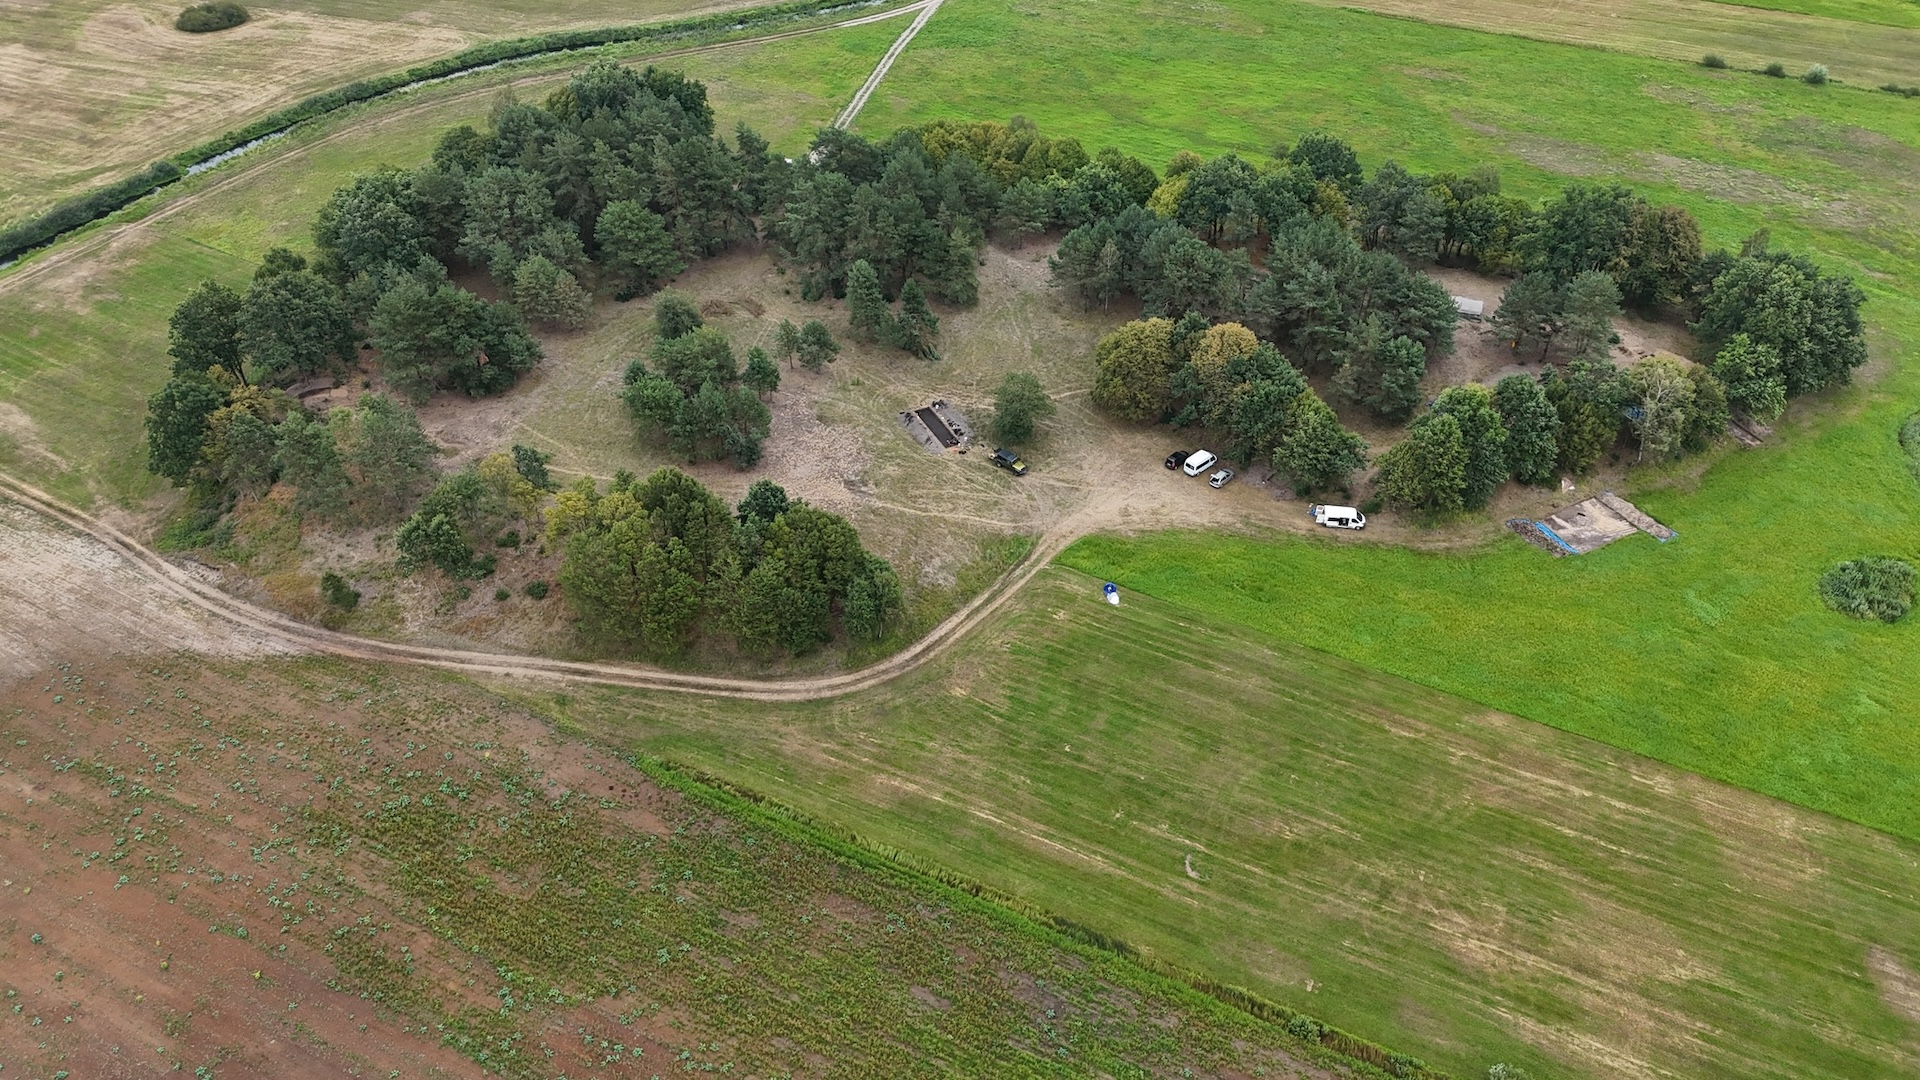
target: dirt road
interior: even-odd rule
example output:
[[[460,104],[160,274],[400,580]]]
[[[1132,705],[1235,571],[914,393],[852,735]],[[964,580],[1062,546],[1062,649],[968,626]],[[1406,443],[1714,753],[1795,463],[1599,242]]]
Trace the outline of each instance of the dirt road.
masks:
[[[873,93],[907,46],[937,11],[943,0],[927,0],[920,6],[918,15],[889,48],[868,78],[846,107],[833,121],[833,127],[840,129],[849,128]]]
[[[0,495],[84,534],[125,561],[112,569],[117,574],[129,570],[143,578],[155,594],[111,603],[136,612],[124,620],[130,628],[140,623],[137,613],[183,605],[222,623],[232,634],[183,635],[164,624],[124,640],[137,647],[150,641],[153,648],[212,648],[210,642],[243,641],[256,651],[321,653],[357,659],[418,665],[480,675],[559,679],[641,689],[695,693],[768,701],[802,701],[842,696],[876,686],[914,670],[988,618],[1068,544],[1102,518],[1094,506],[1063,520],[1041,538],[1027,556],[997,583],[903,651],[865,669],[831,676],[755,679],[684,674],[638,664],[577,662],[379,641],[315,627],[235,598],[202,580],[108,524],[65,505],[43,491],[0,474]],[[23,595],[0,597],[10,610],[57,609],[43,591],[38,601]]]

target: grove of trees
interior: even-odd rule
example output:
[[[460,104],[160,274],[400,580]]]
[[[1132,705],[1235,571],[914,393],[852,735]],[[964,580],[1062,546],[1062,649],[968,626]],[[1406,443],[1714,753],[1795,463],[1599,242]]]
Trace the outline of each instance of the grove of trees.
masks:
[[[842,635],[861,640],[877,639],[902,616],[902,586],[889,564],[864,550],[854,529],[842,518],[792,499],[771,481],[756,481],[735,512],[687,474],[666,468],[643,480],[620,476],[604,493],[588,478],[561,492],[546,516],[545,543],[566,549],[560,579],[564,595],[588,637],[655,657],[673,657],[699,641],[754,653],[802,653]]]
[[[621,395],[641,434],[662,440],[673,452],[692,462],[730,458],[739,469],[749,469],[761,459],[762,444],[770,432],[771,414],[759,395],[778,389],[779,371],[757,348],[751,352],[747,370],[742,370],[724,333],[705,325],[697,309],[686,297],[664,293],[656,305],[656,336],[651,355],[652,366],[636,358],[627,368]]]
[[[1699,451],[1723,431],[1733,407],[1765,421],[1779,415],[1789,397],[1843,382],[1866,358],[1858,286],[1799,257],[1772,252],[1760,234],[1737,253],[1704,253],[1699,226],[1683,208],[1653,205],[1622,186],[1573,184],[1540,205],[1504,194],[1493,170],[1415,175],[1390,160],[1366,176],[1351,148],[1332,136],[1312,133],[1265,162],[1177,154],[1157,185],[1119,183],[1117,172],[1093,162],[1032,192],[1021,221],[1067,230],[1050,264],[1053,284],[1086,308],[1104,308],[1125,295],[1137,300],[1145,315],[1101,339],[1095,350],[1094,402],[1120,419],[1202,425],[1216,432],[1232,461],[1269,461],[1299,487],[1342,487],[1365,463],[1365,448],[1307,387],[1307,377],[1325,377],[1330,394],[1386,421],[1414,420],[1406,440],[1381,457],[1378,485],[1383,502],[1433,514],[1479,508],[1505,479],[1548,484],[1559,471],[1585,472],[1626,436],[1643,459]],[[1523,360],[1554,361],[1538,379],[1516,375],[1493,389],[1454,386],[1420,409],[1428,361],[1451,350],[1456,313],[1445,290],[1417,268],[1432,261],[1513,276],[1490,325]],[[1709,366],[1659,356],[1625,371],[1612,364],[1613,320],[1628,306],[1653,314],[1685,313],[1714,358]]]

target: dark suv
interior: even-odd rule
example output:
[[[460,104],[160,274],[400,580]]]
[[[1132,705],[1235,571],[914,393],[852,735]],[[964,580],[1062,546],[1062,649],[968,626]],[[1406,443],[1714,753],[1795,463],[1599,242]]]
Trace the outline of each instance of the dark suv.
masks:
[[[1193,452],[1181,450],[1171,453],[1165,460],[1165,468],[1169,470],[1177,469],[1184,465]]]
[[[1018,455],[1011,451],[1003,448],[996,448],[991,459],[994,465],[1008,470],[1016,476],[1024,475],[1028,470],[1028,466]]]

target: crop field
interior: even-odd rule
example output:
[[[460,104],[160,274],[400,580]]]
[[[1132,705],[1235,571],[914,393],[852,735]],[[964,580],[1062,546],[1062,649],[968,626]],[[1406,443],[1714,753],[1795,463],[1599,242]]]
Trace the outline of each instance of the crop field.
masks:
[[[249,4],[253,19],[236,29],[202,36],[175,31],[172,21],[185,4],[171,0],[83,0],[79,2],[10,4],[0,27],[0,128],[8,132],[9,167],[0,179],[0,225],[39,212],[60,199],[187,148],[307,95],[450,53],[475,42],[585,25],[606,26],[656,21],[687,13],[748,6],[743,0],[532,0],[503,4],[454,0],[428,5],[380,0]]]
[[[522,693],[529,705],[601,740],[700,766],[891,846],[921,853],[1132,943],[1155,958],[1206,971],[1477,1080],[1492,1061],[1508,1060],[1555,1080],[1689,1076],[1855,1080],[1912,1075],[1920,1015],[1901,1003],[1920,960],[1920,846],[1789,806],[1411,684],[1194,609],[1125,591],[1117,610],[1099,601],[1099,579],[1056,568],[1042,575],[996,620],[935,663],[889,688],[842,701],[779,709],[608,692]]]
[[[1106,953],[1075,946],[1001,910],[884,865],[744,804],[694,799],[615,756],[551,734],[539,720],[465,684],[313,662],[210,667],[190,660],[62,662],[0,696],[0,841],[8,906],[0,928],[0,1064],[23,1075],[405,1075],[634,1076],[695,1072],[767,1076],[837,1073],[896,1076],[1326,1076],[1331,1054]]]

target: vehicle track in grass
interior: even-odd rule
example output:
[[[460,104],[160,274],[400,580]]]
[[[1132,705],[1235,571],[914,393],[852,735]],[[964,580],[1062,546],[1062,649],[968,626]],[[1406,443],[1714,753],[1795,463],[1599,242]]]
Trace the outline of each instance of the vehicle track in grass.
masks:
[[[843,130],[851,126],[891,67],[914,38],[937,11],[945,0],[927,0],[919,6],[919,13],[883,56],[871,74],[849,103],[835,119],[832,126]]]

